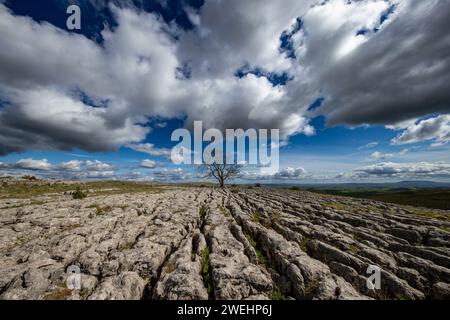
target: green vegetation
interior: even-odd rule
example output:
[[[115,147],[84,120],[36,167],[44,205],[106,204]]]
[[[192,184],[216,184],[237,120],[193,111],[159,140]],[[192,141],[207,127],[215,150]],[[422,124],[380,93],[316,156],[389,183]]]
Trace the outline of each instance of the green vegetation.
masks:
[[[199,215],[201,219],[204,219],[206,217],[207,213],[207,207],[204,205],[202,205],[199,209]]]
[[[250,235],[246,235],[245,234],[246,238],[250,244],[251,246],[255,248],[256,247],[256,243]]]
[[[305,289],[305,299],[310,300],[315,296],[319,288],[320,284],[320,282],[316,279],[315,279],[306,284]]]
[[[21,179],[31,181],[37,181],[38,179],[34,176],[29,175],[25,175],[21,177]]]
[[[349,246],[348,244],[348,249],[350,252],[355,254],[359,252],[360,250],[360,248],[355,244],[350,244]]]
[[[60,231],[61,233],[66,231],[70,231],[80,227],[82,227],[82,225],[80,224],[70,224],[65,226],[64,226],[60,228]]]
[[[303,239],[301,243],[300,242],[300,246],[301,250],[305,252],[306,253],[308,253],[308,243],[310,240],[311,239],[307,237],[303,237]]]
[[[272,291],[271,300],[284,300],[288,299],[286,297],[280,289],[276,286],[274,286]]]
[[[231,216],[230,212],[226,209],[222,207],[219,207],[219,210],[221,213],[222,214],[226,217],[231,217]]]
[[[352,209],[347,205],[335,202],[326,202],[325,205],[332,208],[336,210],[347,210]]]
[[[445,220],[450,221],[450,215],[441,214],[431,211],[423,210],[415,208],[414,209],[410,209],[409,211],[414,214],[423,217],[432,218],[441,220]]]
[[[48,294],[43,297],[44,300],[65,300],[72,295],[72,290],[65,288],[59,291],[52,292]]]
[[[50,194],[66,194],[71,195],[76,192],[77,187],[84,190],[89,190],[89,196],[108,195],[143,192],[159,193],[168,188],[167,187],[143,182],[119,181],[98,181],[80,182],[77,186],[73,183],[67,182],[44,180],[38,180],[36,181],[28,179],[25,181],[12,181],[7,183],[3,183],[0,187],[0,199],[19,198],[28,198]]]
[[[419,207],[424,207],[436,209],[450,210],[450,189],[436,188],[423,189],[415,188],[396,188],[392,189],[386,188],[371,188],[349,189],[331,189],[309,188],[308,191],[324,194],[329,194],[334,195],[368,199],[404,205],[409,205]]]
[[[81,190],[82,189],[78,186],[77,185],[76,191],[72,193],[73,200],[74,199],[83,199],[87,197],[87,194]]]
[[[114,208],[110,205],[102,206],[98,204],[94,204],[87,207],[88,208],[95,208],[96,210],[96,214],[99,215],[103,215],[109,212]]]
[[[245,235],[247,240],[254,249],[258,260],[258,263],[263,266],[266,266],[267,264],[267,260],[263,253],[262,252],[258,247],[256,242],[254,240],[250,235]]]
[[[168,262],[164,268],[164,271],[168,274],[169,274],[176,270],[176,266],[175,261],[170,261],[169,264]]]
[[[267,261],[261,250],[260,250],[256,247],[255,246],[255,251],[257,256],[258,262],[260,265],[265,266],[266,266],[267,262]]]
[[[82,288],[79,293],[80,299],[83,300],[87,300],[85,299],[89,296],[90,292],[87,288]]]
[[[118,205],[117,207],[123,210],[126,210],[129,206],[126,204],[122,204],[124,205]]]
[[[255,211],[252,213],[251,220],[252,221],[258,223],[260,222],[261,218],[259,212]]]
[[[295,191],[300,191],[301,190],[300,187],[296,186],[292,186],[290,189],[290,190]]]
[[[203,279],[203,282],[206,289],[211,300],[213,297],[213,293],[212,276],[210,264],[209,259],[209,248],[207,247],[201,251],[201,271]]]

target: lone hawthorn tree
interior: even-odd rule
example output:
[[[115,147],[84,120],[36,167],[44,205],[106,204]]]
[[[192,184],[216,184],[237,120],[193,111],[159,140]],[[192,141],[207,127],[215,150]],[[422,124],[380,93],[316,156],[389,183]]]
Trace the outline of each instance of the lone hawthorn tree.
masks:
[[[225,188],[225,182],[230,178],[238,176],[241,170],[242,166],[237,164],[222,164],[215,163],[211,164],[207,164],[201,165],[199,169],[201,173],[204,173],[203,178],[213,178],[218,181],[221,188]]]

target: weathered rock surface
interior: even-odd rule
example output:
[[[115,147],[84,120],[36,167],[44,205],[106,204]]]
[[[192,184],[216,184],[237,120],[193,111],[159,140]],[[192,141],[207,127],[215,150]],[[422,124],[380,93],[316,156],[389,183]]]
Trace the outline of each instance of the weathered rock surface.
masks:
[[[313,299],[450,299],[450,221],[419,215],[415,209],[366,200],[326,196],[305,192],[258,188],[250,189],[175,188],[158,193],[134,193],[91,197],[74,201],[70,196],[56,195],[42,197],[43,203],[17,199],[0,200],[0,299]],[[368,289],[367,282],[369,265],[380,268],[380,290]],[[79,267],[81,288],[72,290],[67,288],[68,268]],[[439,210],[441,216],[450,214]]]

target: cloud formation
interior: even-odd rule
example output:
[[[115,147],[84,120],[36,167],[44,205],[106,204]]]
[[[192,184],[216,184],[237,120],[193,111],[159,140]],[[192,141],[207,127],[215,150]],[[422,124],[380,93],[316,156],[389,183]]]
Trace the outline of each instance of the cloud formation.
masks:
[[[146,159],[141,161],[140,166],[144,168],[152,169],[156,167],[156,162],[152,160],[148,159]]]
[[[450,141],[450,115],[443,115],[424,120],[414,123],[407,127],[405,131],[391,141],[394,145],[410,144],[425,141],[432,140],[436,141],[432,144],[435,146],[438,146],[446,144]]]
[[[331,125],[342,124],[354,125],[373,124],[393,125],[401,121],[421,118],[431,114],[440,114],[432,124],[422,121],[396,138],[395,143],[410,143],[419,139],[445,143],[448,139],[448,120],[450,92],[447,88],[450,78],[449,2],[437,0],[421,1],[412,0],[318,1],[285,0],[282,4],[269,0],[227,1],[212,0],[205,3],[198,12],[186,9],[194,27],[188,30],[167,23],[157,15],[133,8],[128,0],[120,7],[109,5],[116,25],[112,30],[106,26],[102,32],[103,43],[99,44],[83,35],[67,32],[45,22],[37,23],[30,18],[15,15],[0,2],[0,99],[6,103],[0,109],[0,155],[29,150],[68,150],[76,148],[91,151],[115,150],[124,145],[152,155],[167,155],[167,150],[158,150],[151,144],[142,144],[150,130],[146,124],[151,117],[186,119],[186,128],[195,120],[203,120],[205,127],[228,128],[280,128],[283,139],[299,133],[312,135],[315,131],[310,122],[311,117],[323,114]],[[312,111],[308,108],[319,96],[324,98],[322,106]],[[428,126],[435,127],[434,138],[430,138]],[[286,78],[284,82],[273,82],[277,77]]]
[[[0,162],[0,174],[7,175],[19,176],[27,172],[33,172],[39,176],[45,177],[71,179],[102,178],[110,178],[115,176],[117,168],[109,164],[96,160],[85,160],[87,161],[72,160],[64,162],[55,163],[51,163],[46,159],[39,159],[26,158],[10,163],[6,163]]]
[[[427,162],[411,163],[382,162],[377,164],[372,165],[361,168],[355,171],[356,175],[361,178],[374,177],[380,177],[387,178],[385,177],[406,178],[450,178],[450,164],[442,162],[434,163]]]

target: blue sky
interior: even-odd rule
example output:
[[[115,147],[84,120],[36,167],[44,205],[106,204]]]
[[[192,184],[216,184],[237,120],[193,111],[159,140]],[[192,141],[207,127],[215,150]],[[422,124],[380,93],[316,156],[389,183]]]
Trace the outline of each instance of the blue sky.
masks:
[[[196,180],[195,167],[175,164],[170,161],[170,150],[176,143],[169,140],[174,129],[191,127],[193,121],[202,120],[206,128],[231,129],[280,129],[283,144],[280,150],[280,173],[260,176],[256,167],[247,166],[238,182],[310,183],[421,180],[449,181],[450,97],[448,92],[450,44],[442,40],[448,29],[448,20],[443,13],[450,5],[436,0],[420,4],[415,1],[383,0],[348,1],[332,0],[320,5],[314,0],[297,1],[289,0],[278,6],[270,1],[204,1],[82,0],[76,1],[54,0],[49,1],[3,0],[0,4],[1,31],[0,40],[0,175],[21,175],[29,172],[42,177],[76,179],[125,179],[173,181]],[[81,30],[68,30],[66,9],[71,3],[81,7]]]

